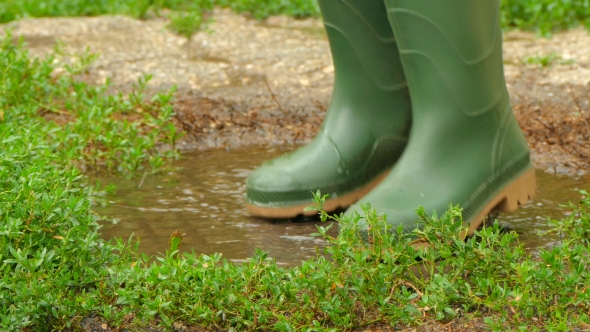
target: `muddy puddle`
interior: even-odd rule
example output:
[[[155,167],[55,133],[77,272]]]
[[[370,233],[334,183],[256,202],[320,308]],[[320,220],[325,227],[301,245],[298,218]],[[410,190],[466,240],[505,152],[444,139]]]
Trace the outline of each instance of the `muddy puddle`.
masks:
[[[317,231],[314,222],[269,221],[250,217],[244,207],[245,180],[251,170],[266,159],[285,153],[290,149],[241,149],[228,151],[222,150],[185,154],[182,159],[174,163],[173,168],[162,174],[147,177],[128,180],[116,180],[118,191],[110,199],[112,203],[104,207],[95,207],[95,211],[102,215],[116,218],[116,223],[103,222],[102,235],[105,239],[116,237],[128,238],[132,234],[140,238],[140,250],[149,255],[166,252],[170,234],[176,230],[184,234],[182,250],[205,254],[218,252],[231,261],[240,262],[252,256],[257,248],[266,251],[281,264],[294,264],[316,255],[316,249],[326,245],[325,241],[309,235]],[[325,227],[329,224],[317,222]]]
[[[186,154],[162,174],[141,177],[130,180],[104,179],[116,183],[118,188],[116,194],[108,198],[111,203],[106,206],[96,206],[94,210],[99,214],[115,218],[115,222],[102,222],[102,236],[106,239],[117,237],[128,238],[132,233],[140,239],[140,251],[150,255],[165,252],[170,234],[177,230],[184,235],[182,250],[205,254],[218,252],[231,261],[242,262],[252,255],[257,248],[267,251],[279,264],[293,265],[303,260],[316,256],[316,251],[327,244],[320,239],[309,235],[316,231],[316,223],[312,221],[282,221],[274,222],[250,217],[244,207],[245,180],[251,170],[263,161],[288,151],[288,149],[266,149],[254,148],[235,150],[220,150]],[[520,233],[522,242],[532,249],[553,244],[558,239],[551,236],[539,237],[537,230],[548,230],[546,218],[561,219],[570,211],[561,205],[569,201],[576,202],[582,197],[578,190],[590,188],[590,179],[559,177],[538,171],[539,195],[535,201],[513,214],[499,216],[500,222],[508,228]],[[333,235],[337,232],[334,226]]]
[[[557,242],[559,238],[553,234],[545,234],[540,237],[539,232],[543,233],[551,229],[548,223],[548,218],[555,220],[561,220],[570,214],[572,210],[567,206],[569,202],[576,204],[585,197],[580,193],[580,190],[590,190],[590,179],[588,176],[575,178],[562,175],[558,176],[537,170],[537,176],[538,194],[534,201],[531,202],[514,213],[501,215],[496,219],[508,230],[512,230],[516,232],[520,235],[520,241],[528,248],[533,251],[538,248],[543,247],[549,248]]]

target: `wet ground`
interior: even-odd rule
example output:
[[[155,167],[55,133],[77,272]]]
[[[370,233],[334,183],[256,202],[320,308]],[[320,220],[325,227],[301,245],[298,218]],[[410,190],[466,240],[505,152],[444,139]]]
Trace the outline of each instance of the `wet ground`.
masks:
[[[118,237],[128,238],[132,234],[140,238],[140,250],[150,255],[164,252],[169,246],[168,241],[171,234],[177,230],[184,235],[181,250],[203,254],[222,253],[225,258],[235,262],[241,262],[252,256],[256,248],[268,251],[281,265],[292,265],[316,255],[316,247],[321,248],[326,244],[320,238],[309,236],[316,231],[315,222],[271,221],[249,217],[244,205],[245,178],[257,164],[270,157],[276,156],[287,151],[279,148],[269,149],[252,148],[237,150],[218,150],[187,154],[168,171],[160,175],[153,175],[118,183],[119,191],[111,197],[111,204],[93,209],[98,213],[116,218],[115,223],[103,222],[102,234],[105,238]],[[329,224],[319,222],[323,227]]]
[[[116,218],[116,223],[104,222],[102,233],[106,238],[117,237],[127,238],[132,234],[140,238],[140,250],[150,255],[164,252],[169,247],[168,240],[171,233],[177,230],[184,234],[182,250],[206,254],[221,253],[231,261],[240,262],[250,257],[257,248],[267,251],[279,264],[294,265],[317,254],[316,249],[326,245],[320,238],[309,236],[316,231],[316,223],[312,221],[270,221],[249,217],[244,206],[244,180],[252,169],[261,162],[285,152],[286,149],[273,148],[269,149],[249,148],[234,150],[216,150],[187,154],[170,169],[163,174],[137,178],[119,183],[119,191],[112,196],[110,205],[94,208],[99,213]],[[541,246],[550,246],[559,239],[553,236],[540,237],[536,231],[548,230],[546,217],[561,219],[570,211],[561,205],[581,200],[580,189],[590,187],[590,178],[557,176],[538,171],[539,195],[535,201],[511,215],[501,215],[498,219],[507,228],[520,233],[522,242],[533,250]]]

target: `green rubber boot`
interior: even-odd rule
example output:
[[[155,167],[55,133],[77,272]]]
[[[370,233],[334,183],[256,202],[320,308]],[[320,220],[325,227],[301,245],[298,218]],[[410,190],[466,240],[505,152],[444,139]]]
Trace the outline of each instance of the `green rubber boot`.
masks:
[[[313,204],[313,192],[318,190],[330,196],[324,207],[327,211],[348,207],[376,186],[397,161],[405,148],[410,129],[411,111],[409,95],[397,47],[387,16],[383,0],[319,0],[330,45],[335,69],[335,83],[332,98],[321,130],[310,144],[293,152],[266,163],[254,171],[247,180],[246,206],[250,214],[269,218],[290,218],[302,214],[318,214],[312,211],[304,212],[304,208]]]
[[[417,228],[415,209],[422,206],[427,214],[443,214],[451,204],[459,204],[463,213],[463,220],[469,224],[469,234],[473,233],[491,211],[497,208],[500,212],[513,211],[536,195],[535,173],[529,156],[528,145],[513,114],[505,81],[503,67],[501,30],[499,25],[500,5],[499,0],[385,0],[388,13],[400,51],[412,101],[412,130],[407,148],[391,173],[375,189],[347,211],[348,216],[356,212],[362,215],[360,205],[367,202],[380,214],[385,214],[387,222],[396,230],[400,224],[406,234]]]

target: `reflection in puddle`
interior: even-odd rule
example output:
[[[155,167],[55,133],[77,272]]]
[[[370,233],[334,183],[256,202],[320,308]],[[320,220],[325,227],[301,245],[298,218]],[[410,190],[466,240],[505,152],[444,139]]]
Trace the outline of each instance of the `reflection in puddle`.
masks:
[[[530,248],[536,248],[542,246],[549,247],[559,240],[557,236],[551,234],[540,237],[536,232],[549,230],[547,222],[548,218],[555,220],[561,220],[571,213],[571,209],[561,205],[566,205],[570,202],[576,204],[584,197],[578,192],[581,190],[586,190],[590,189],[590,178],[582,178],[576,179],[568,177],[551,175],[541,171],[537,171],[537,176],[538,194],[534,201],[523,207],[514,213],[505,215],[501,215],[497,218],[502,224],[508,226],[508,228],[520,234],[520,241]]]
[[[119,186],[115,197],[109,197],[115,202],[105,207],[94,207],[97,213],[118,219],[118,224],[103,223],[102,236],[106,238],[119,237],[127,238],[132,234],[140,238],[140,250],[149,255],[166,252],[170,234],[176,230],[184,234],[182,250],[189,251],[193,250],[199,254],[211,254],[218,252],[231,261],[242,262],[254,254],[256,248],[266,251],[281,264],[293,265],[303,260],[316,256],[316,249],[326,245],[325,241],[309,235],[316,232],[316,224],[312,222],[275,222],[249,217],[244,206],[245,180],[251,170],[265,160],[283,154],[286,150],[276,149],[243,149],[232,151],[218,150],[184,155],[182,160],[175,162],[173,170],[163,174],[147,176],[139,189],[140,179],[129,180],[109,179]],[[542,238],[536,235],[536,230],[547,230],[546,218],[562,219],[569,210],[559,205],[570,201],[575,203],[582,197],[578,190],[587,188],[588,180],[554,176],[538,171],[539,194],[534,202],[510,215],[502,215],[498,218],[502,224],[521,234],[521,240],[529,247],[550,245],[558,239],[549,235]],[[330,232],[334,237],[337,231],[335,227]]]
[[[281,149],[245,149],[238,151],[211,151],[184,155],[182,160],[175,162],[173,171],[145,178],[139,190],[138,185],[141,179],[125,180],[105,179],[118,185],[117,195],[108,198],[114,202],[106,207],[94,207],[97,213],[119,219],[117,224],[103,223],[102,236],[106,238],[119,237],[127,238],[132,234],[140,238],[140,250],[149,255],[165,252],[170,234],[176,230],[184,234],[182,250],[205,254],[221,253],[230,260],[240,262],[252,256],[257,248],[266,251],[281,264],[292,264],[316,256],[316,247],[324,247],[326,242],[309,234],[317,232],[314,222],[275,222],[249,217],[244,205],[245,180],[253,168],[268,159],[287,152]],[[335,236],[338,232],[334,229],[331,234]],[[324,227],[329,224],[317,222]]]

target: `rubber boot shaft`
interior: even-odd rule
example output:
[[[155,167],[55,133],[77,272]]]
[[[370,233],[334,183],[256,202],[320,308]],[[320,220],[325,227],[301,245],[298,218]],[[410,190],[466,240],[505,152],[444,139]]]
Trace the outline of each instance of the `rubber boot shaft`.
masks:
[[[335,69],[335,80],[333,93],[324,122],[320,131],[310,144],[294,152],[266,163],[254,171],[248,179],[246,200],[250,207],[284,208],[302,204],[312,205],[312,193],[318,190],[336,199],[362,188],[392,167],[403,152],[410,131],[411,111],[409,95],[396,43],[382,0],[319,0],[322,11]],[[249,209],[251,213],[266,216],[271,216],[254,209]]]
[[[513,114],[504,76],[502,53],[502,36],[499,24],[499,0],[386,0],[388,13],[398,44],[411,96],[413,125],[408,146],[403,156],[389,176],[358,204],[369,202],[380,213],[386,214],[388,222],[396,228],[401,224],[405,232],[410,232],[417,227],[415,209],[422,206],[427,214],[442,214],[452,204],[462,206],[464,220],[471,222],[507,185],[532,168],[527,143]],[[362,211],[358,205],[348,210],[349,214]]]

